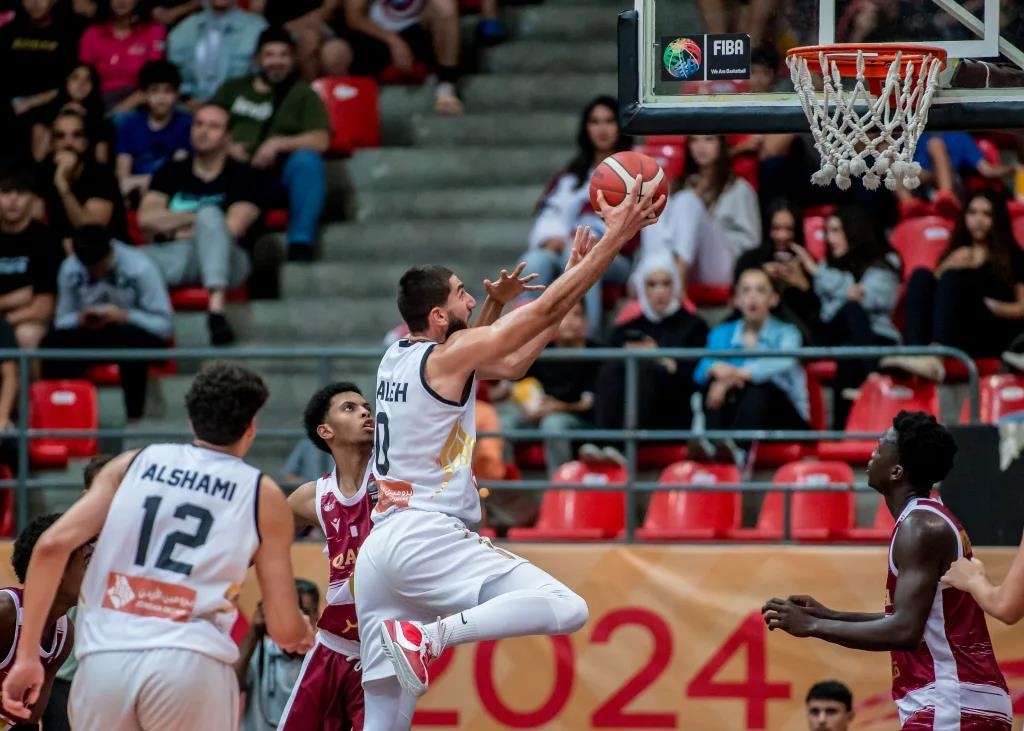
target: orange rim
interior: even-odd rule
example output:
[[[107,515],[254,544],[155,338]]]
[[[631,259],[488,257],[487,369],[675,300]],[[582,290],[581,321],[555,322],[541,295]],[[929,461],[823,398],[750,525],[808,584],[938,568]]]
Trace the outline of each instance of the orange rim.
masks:
[[[911,44],[837,44],[797,47],[789,50],[786,56],[797,56],[806,60],[813,70],[816,66],[820,73],[819,56],[824,53],[826,61],[834,62],[842,75],[851,76],[856,74],[858,52],[862,53],[864,60],[864,75],[868,78],[884,78],[898,53],[902,53],[903,62],[913,61],[916,65],[930,58],[938,59],[943,69],[946,65],[947,52],[940,47]]]

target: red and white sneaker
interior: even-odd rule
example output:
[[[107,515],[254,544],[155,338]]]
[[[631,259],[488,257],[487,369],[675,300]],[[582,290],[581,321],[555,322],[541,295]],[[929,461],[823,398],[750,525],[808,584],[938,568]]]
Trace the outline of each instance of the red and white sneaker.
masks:
[[[428,638],[421,623],[411,621],[385,620],[381,626],[381,637],[384,652],[392,662],[395,669],[397,678],[405,691],[416,697],[421,696],[427,689],[429,682],[428,666],[434,658]]]

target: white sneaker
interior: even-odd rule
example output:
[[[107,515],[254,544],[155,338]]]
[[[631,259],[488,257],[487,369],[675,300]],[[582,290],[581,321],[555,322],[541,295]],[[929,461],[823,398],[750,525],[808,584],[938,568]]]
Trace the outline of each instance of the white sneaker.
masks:
[[[585,443],[579,449],[577,455],[579,460],[585,464],[591,465],[604,463],[606,459],[604,452],[600,447],[592,443]]]
[[[614,463],[624,467],[627,465],[627,459],[619,449],[611,446],[606,446],[601,450],[606,462]]]
[[[944,381],[945,373],[942,360],[934,356],[887,356],[881,360],[879,366],[883,369],[896,369],[934,381],[939,382]]]
[[[1016,370],[1024,372],[1024,353],[1008,351],[1002,354],[1002,360]]]

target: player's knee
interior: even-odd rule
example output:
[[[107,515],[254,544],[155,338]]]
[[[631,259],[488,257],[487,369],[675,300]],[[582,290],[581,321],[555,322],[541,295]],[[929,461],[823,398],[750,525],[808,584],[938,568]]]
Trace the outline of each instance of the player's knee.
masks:
[[[589,618],[589,609],[585,599],[567,588],[559,592],[560,615],[560,630],[565,633],[573,633],[582,628]]]

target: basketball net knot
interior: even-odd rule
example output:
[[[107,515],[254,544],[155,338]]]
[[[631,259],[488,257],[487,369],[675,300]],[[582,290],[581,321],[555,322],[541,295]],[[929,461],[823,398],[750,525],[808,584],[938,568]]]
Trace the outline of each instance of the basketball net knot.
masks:
[[[820,169],[810,177],[813,184],[823,186],[833,181],[842,190],[849,189],[853,178],[860,177],[865,188],[875,191],[883,181],[888,190],[896,190],[898,183],[911,190],[920,186],[921,167],[914,159],[917,143],[927,123],[928,110],[937,87],[943,60],[926,53],[916,65],[913,61],[902,62],[903,54],[897,50],[884,79],[865,76],[864,50],[856,50],[856,72],[850,89],[846,89],[839,65],[825,52],[818,53],[818,64],[822,78],[821,96],[815,88],[811,68],[806,57],[789,54],[787,61],[796,91],[808,121],[821,161]]]

